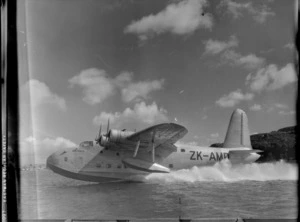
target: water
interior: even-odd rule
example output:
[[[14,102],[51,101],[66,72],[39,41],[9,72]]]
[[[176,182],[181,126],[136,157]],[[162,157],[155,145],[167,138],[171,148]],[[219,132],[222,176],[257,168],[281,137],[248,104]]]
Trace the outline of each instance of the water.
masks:
[[[147,177],[145,183],[120,182],[116,183],[94,183],[74,180],[62,177],[46,169],[37,171],[21,171],[21,219],[64,219],[68,218],[89,219],[109,219],[158,218],[176,218],[180,217],[197,218],[214,218],[218,217],[235,218],[239,217],[266,218],[296,218],[298,214],[297,209],[297,183],[298,169],[296,165],[281,162],[276,163],[252,164],[233,167],[225,163],[209,167],[195,168],[187,170],[181,170],[167,174],[154,174]]]

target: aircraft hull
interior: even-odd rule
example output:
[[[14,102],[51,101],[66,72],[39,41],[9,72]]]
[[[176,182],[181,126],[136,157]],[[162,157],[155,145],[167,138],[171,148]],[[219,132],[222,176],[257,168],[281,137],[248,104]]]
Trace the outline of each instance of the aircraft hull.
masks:
[[[96,172],[78,171],[73,171],[69,169],[67,170],[57,166],[49,161],[47,161],[47,168],[60,175],[68,178],[85,181],[103,183],[108,182],[129,181],[133,181],[142,182],[147,174],[143,173],[142,174],[122,173],[102,172]]]

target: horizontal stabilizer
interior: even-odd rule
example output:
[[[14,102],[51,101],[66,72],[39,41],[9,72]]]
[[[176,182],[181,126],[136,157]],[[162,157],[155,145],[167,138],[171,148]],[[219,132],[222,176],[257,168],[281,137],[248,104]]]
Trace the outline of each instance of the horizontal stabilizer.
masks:
[[[229,154],[234,154],[238,155],[238,154],[242,155],[245,154],[243,155],[254,153],[258,153],[263,152],[263,151],[255,149],[250,149],[252,150],[233,150],[229,151]]]
[[[140,159],[132,158],[127,158],[122,161],[127,167],[137,170],[139,170],[152,173],[168,173],[170,172],[169,168],[167,168],[163,166],[156,163],[154,163],[146,161]]]

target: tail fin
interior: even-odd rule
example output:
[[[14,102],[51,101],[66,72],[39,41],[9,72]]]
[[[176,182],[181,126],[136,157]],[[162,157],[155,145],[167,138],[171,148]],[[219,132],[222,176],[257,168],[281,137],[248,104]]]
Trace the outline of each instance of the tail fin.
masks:
[[[223,146],[224,148],[228,148],[245,147],[252,148],[250,140],[248,124],[248,119],[246,114],[243,110],[239,109],[236,109],[233,113],[230,120],[226,136],[224,142]]]

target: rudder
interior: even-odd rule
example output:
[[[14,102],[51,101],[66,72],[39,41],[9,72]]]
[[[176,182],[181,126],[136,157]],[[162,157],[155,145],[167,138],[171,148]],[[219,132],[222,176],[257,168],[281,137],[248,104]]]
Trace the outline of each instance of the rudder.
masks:
[[[233,113],[231,117],[226,135],[223,146],[225,148],[232,148],[243,147],[252,148],[251,144],[250,139],[248,124],[248,119],[246,114],[243,110],[239,109],[236,109]]]

